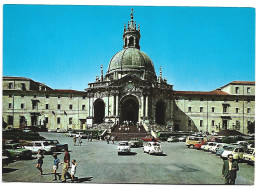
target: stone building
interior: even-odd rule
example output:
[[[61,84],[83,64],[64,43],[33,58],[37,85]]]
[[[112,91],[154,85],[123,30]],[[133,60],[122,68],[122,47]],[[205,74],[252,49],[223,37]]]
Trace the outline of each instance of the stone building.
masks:
[[[120,125],[126,121],[143,124],[147,131],[170,131],[174,130],[189,131],[201,131],[206,132],[219,131],[223,129],[236,129],[243,133],[247,133],[247,125],[255,121],[255,82],[234,81],[224,86],[209,92],[183,91],[177,91],[173,90],[173,85],[168,84],[166,79],[163,79],[161,68],[158,78],[155,72],[153,63],[149,56],[140,50],[140,26],[137,27],[132,12],[130,22],[124,26],[123,41],[123,49],[114,55],[109,63],[107,72],[103,75],[103,66],[101,66],[101,75],[83,91],[53,89],[42,83],[36,82],[31,79],[20,77],[3,77],[3,122],[8,126],[18,127],[43,125],[50,129],[60,128],[65,129],[71,128],[84,130],[88,128],[107,126]]]

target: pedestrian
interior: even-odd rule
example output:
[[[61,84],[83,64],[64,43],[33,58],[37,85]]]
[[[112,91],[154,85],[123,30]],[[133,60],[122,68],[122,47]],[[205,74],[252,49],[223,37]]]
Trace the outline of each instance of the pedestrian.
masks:
[[[90,134],[88,132],[87,137],[88,142],[90,139]]]
[[[231,154],[228,155],[228,160],[225,160],[223,164],[222,173],[222,175],[225,179],[225,184],[235,185],[233,184],[235,184],[235,180],[237,175],[237,172],[239,169],[237,161],[234,161],[233,159],[233,155]]]
[[[114,145],[114,136],[111,136],[111,140],[113,143]]]
[[[64,161],[63,167],[62,170],[62,182],[66,182],[66,176],[67,176],[71,177],[70,176],[68,173],[68,169],[70,165],[70,153],[68,152],[68,148],[65,148]]]
[[[54,177],[53,181],[56,181],[57,179],[57,174],[60,180],[61,177],[57,172],[58,167],[60,163],[60,161],[57,156],[57,154],[53,154],[54,159],[53,170]]]
[[[36,168],[40,171],[40,175],[43,175],[42,164],[43,166],[43,159],[44,157],[42,153],[41,149],[39,149],[37,155],[36,154],[37,161]]]
[[[81,136],[79,136],[78,139],[78,145],[81,146],[82,142]]]
[[[107,144],[109,144],[110,138],[110,136],[108,135],[106,136]]]
[[[90,141],[92,142],[93,135],[91,131],[90,136]]]
[[[75,134],[73,137],[74,146],[76,146],[76,143],[77,139]]]
[[[75,159],[72,159],[71,172],[71,181],[74,182],[75,178],[77,164]]]

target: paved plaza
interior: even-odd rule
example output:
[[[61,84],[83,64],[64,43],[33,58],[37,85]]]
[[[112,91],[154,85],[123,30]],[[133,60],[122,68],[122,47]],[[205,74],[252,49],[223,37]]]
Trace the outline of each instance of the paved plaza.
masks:
[[[161,144],[165,154],[162,156],[151,155],[143,153],[143,148],[131,148],[133,154],[127,155],[122,155],[118,156],[117,151],[118,141],[113,144],[108,144],[104,141],[93,140],[92,142],[88,142],[84,138],[82,146],[73,146],[73,142],[72,138],[68,137],[61,133],[41,133],[41,135],[48,139],[56,139],[63,143],[68,143],[71,159],[76,159],[78,164],[77,172],[76,176],[79,178],[79,182],[88,183],[131,183],[164,184],[223,184],[224,180],[221,175],[223,160],[210,153],[186,148],[185,142],[172,143],[162,142]],[[6,182],[52,182],[54,177],[52,173],[53,156],[47,154],[44,159],[43,169],[44,175],[40,176],[38,171],[35,167],[36,159],[26,160],[22,160],[11,163],[3,169],[2,179]],[[236,184],[254,184],[254,167],[243,163],[239,163],[240,171],[239,169]],[[57,156],[63,162],[64,152]],[[59,174],[62,167],[59,167]]]

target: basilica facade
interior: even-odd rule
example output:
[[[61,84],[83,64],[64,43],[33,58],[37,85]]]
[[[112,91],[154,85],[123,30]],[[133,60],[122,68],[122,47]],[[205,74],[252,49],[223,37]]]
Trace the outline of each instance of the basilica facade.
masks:
[[[153,62],[146,53],[140,50],[140,25],[136,26],[132,11],[130,21],[124,26],[123,39],[123,49],[114,55],[109,63],[107,72],[103,75],[103,66],[101,66],[101,74],[83,91],[55,89],[31,79],[22,77],[3,77],[3,121],[6,126],[18,127],[31,126],[39,126],[43,125],[49,129],[85,129],[110,127],[122,124],[127,121],[144,125],[146,130],[163,131],[189,131],[216,132],[225,129],[234,129],[246,134],[248,125],[255,121],[255,83],[251,81],[234,81],[208,92],[188,91],[175,91],[172,85],[167,83],[167,80],[163,78],[161,68],[159,76],[156,75]]]

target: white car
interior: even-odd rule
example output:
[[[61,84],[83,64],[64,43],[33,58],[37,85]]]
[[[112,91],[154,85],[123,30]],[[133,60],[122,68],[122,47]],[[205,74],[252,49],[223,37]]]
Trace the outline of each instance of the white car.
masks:
[[[232,154],[234,159],[234,160],[238,160],[243,158],[243,155],[245,151],[245,148],[241,146],[234,146],[236,145],[232,146],[233,145],[229,146],[226,150],[225,148],[224,151],[221,155],[221,157],[225,159],[226,158],[227,158],[229,154]]]
[[[32,141],[26,145],[24,145],[24,148],[32,151],[32,153],[37,153],[39,149],[43,151],[43,153],[50,153],[56,151],[56,146],[50,145],[48,142],[44,141]]]
[[[215,146],[212,146],[209,151],[211,151],[211,153],[216,153],[217,150],[223,147],[223,145],[227,145],[224,143],[216,143]]]
[[[208,144],[208,142],[206,142],[201,146],[201,150],[204,150],[205,148]]]
[[[128,141],[120,141],[118,147],[118,155],[123,153],[127,153],[126,154],[131,152],[131,150],[130,145]]]
[[[160,143],[156,142],[149,142],[144,146],[143,151],[144,149],[144,153],[155,154],[163,154],[163,151],[160,145]]]
[[[208,142],[206,146],[204,147],[204,151],[210,151],[211,148],[217,144],[213,142]]]
[[[82,137],[80,138],[85,139],[87,138],[87,135],[82,132],[78,132],[76,135],[76,138]]]

